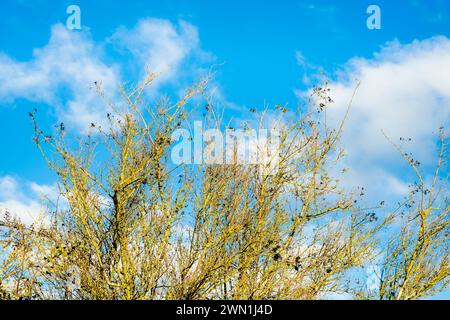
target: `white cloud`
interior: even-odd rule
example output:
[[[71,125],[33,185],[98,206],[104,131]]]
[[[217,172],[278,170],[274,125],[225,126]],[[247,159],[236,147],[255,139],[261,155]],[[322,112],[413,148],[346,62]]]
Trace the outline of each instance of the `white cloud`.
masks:
[[[171,80],[180,72],[180,67],[187,58],[192,55],[207,59],[210,58],[207,53],[202,51],[199,46],[200,42],[197,28],[191,24],[181,20],[178,25],[174,25],[169,21],[161,19],[143,19],[134,28],[130,29],[122,27],[117,30],[109,40],[112,44],[116,44],[120,48],[130,52],[140,65],[142,72],[146,72],[145,68],[161,74],[157,81],[160,82]]]
[[[17,193],[18,189],[18,185],[17,181],[13,178],[9,176],[5,176],[5,177],[0,178],[0,197],[3,198],[7,198],[13,196]]]
[[[56,109],[58,119],[81,130],[88,128],[91,122],[102,125],[105,121],[105,117],[109,107],[93,89],[95,81],[100,85],[105,92],[113,101],[117,101],[116,92],[122,81],[123,67],[133,66],[143,73],[146,67],[161,73],[159,84],[177,79],[183,62],[193,57],[202,61],[211,57],[200,49],[197,29],[192,25],[182,21],[176,26],[167,20],[153,19],[141,20],[133,29],[120,28],[109,38],[98,43],[93,40],[88,31],[72,32],[61,24],[53,26],[48,44],[33,51],[33,59],[22,63],[0,52],[0,101],[10,103],[19,98],[47,104]],[[129,60],[122,60],[122,65],[106,63],[106,44],[111,44],[114,49],[120,48],[130,53]],[[189,70],[200,70],[192,64]]]
[[[25,181],[9,176],[0,177],[0,217],[8,211],[12,216],[20,218],[25,224],[30,224],[36,221],[37,218],[42,217],[45,212],[45,207],[47,200],[56,201],[58,194],[58,190],[56,185],[40,185],[34,182]]]
[[[345,161],[351,171],[345,183],[353,187],[357,185],[369,188],[373,195],[384,195],[393,191],[399,195],[407,191],[407,182],[398,180],[398,170],[404,170],[403,161],[398,153],[382,133],[384,131],[388,137],[397,143],[400,137],[412,139],[409,147],[421,164],[434,164],[436,153],[436,132],[440,126],[448,127],[450,116],[450,76],[446,70],[450,70],[450,40],[445,37],[435,37],[421,41],[415,41],[411,44],[401,45],[396,41],[389,43],[371,59],[353,58],[339,73],[337,79],[331,82],[330,87],[335,104],[330,106],[328,113],[330,120],[336,122],[342,119],[358,81],[362,82],[355,97],[345,129],[343,142],[348,155]]]
[[[21,62],[4,55],[0,55],[0,100],[11,101],[17,98],[23,98],[35,102],[42,102],[57,108],[58,115],[60,119],[78,127],[86,127],[89,123],[100,121],[105,106],[95,92],[91,89],[95,81],[101,82],[105,90],[113,90],[117,84],[119,75],[116,67],[107,65],[102,62],[102,49],[96,45],[87,33],[70,32],[62,24],[57,24],[52,28],[50,40],[47,45],[42,48],[33,50],[33,59],[26,62]]]
[[[60,196],[60,193],[58,188],[56,184],[48,185],[44,185],[38,184],[34,182],[29,182],[28,185],[31,191],[41,199],[47,200],[51,201],[55,203],[57,202]]]

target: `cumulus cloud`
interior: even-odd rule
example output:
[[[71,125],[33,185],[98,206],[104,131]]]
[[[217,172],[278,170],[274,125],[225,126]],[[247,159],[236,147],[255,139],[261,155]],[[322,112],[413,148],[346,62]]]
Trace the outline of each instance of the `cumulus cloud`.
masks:
[[[161,74],[158,83],[167,82],[177,78],[182,62],[196,55],[200,61],[208,55],[199,48],[198,31],[193,25],[181,21],[178,27],[166,20],[156,19],[145,19],[129,30],[123,27],[119,28],[111,37],[99,42],[94,41],[88,31],[72,32],[61,24],[53,26],[48,44],[33,51],[33,58],[28,61],[19,61],[0,52],[0,101],[10,103],[19,98],[46,104],[54,108],[59,119],[82,130],[88,127],[91,122],[101,124],[104,120],[108,106],[93,89],[96,82],[114,101],[118,86],[122,83],[123,69],[131,64],[144,72],[146,67]],[[129,64],[125,60],[120,64],[107,64],[107,47],[115,49],[120,48],[129,53]]]
[[[86,33],[69,32],[62,24],[57,24],[52,28],[50,40],[45,47],[33,50],[33,59],[25,62],[17,61],[3,54],[0,55],[0,100],[10,102],[18,98],[22,98],[35,102],[45,103],[55,108],[60,119],[78,127],[86,127],[89,123],[100,121],[100,110],[105,109],[99,98],[91,88],[96,81],[102,84],[105,90],[111,90],[116,86],[119,76],[117,68],[113,66],[109,66],[102,62],[102,50]]]
[[[123,27],[120,28],[107,40],[118,48],[129,52],[141,67],[142,72],[146,72],[145,68],[160,74],[157,82],[163,82],[173,79],[180,71],[180,67],[190,56],[196,56],[199,60],[213,58],[209,54],[201,50],[198,31],[196,27],[182,20],[176,25],[166,20],[160,19],[145,19],[138,22],[134,28],[130,29]]]
[[[58,190],[56,185],[40,185],[34,182],[24,181],[11,176],[0,177],[0,218],[7,212],[13,216],[18,218],[26,224],[30,224],[36,221],[37,218],[42,217],[45,211],[45,205],[47,201],[51,201],[56,202],[58,197]]]
[[[436,153],[436,131],[442,126],[448,126],[450,115],[450,78],[445,70],[450,70],[450,40],[445,37],[435,37],[421,41],[415,41],[409,44],[403,45],[396,41],[389,43],[371,59],[353,58],[339,71],[335,80],[331,81],[330,86],[335,104],[329,107],[328,116],[331,121],[339,121],[344,114],[356,86],[360,82],[345,129],[343,142],[347,153],[346,163],[351,170],[344,182],[350,186],[364,186],[372,191],[372,194],[381,196],[387,193],[404,194],[407,190],[407,182],[399,179],[397,174],[399,170],[404,170],[402,159],[384,135],[383,132],[396,143],[400,137],[411,138],[410,147],[416,157],[423,164],[434,164]]]

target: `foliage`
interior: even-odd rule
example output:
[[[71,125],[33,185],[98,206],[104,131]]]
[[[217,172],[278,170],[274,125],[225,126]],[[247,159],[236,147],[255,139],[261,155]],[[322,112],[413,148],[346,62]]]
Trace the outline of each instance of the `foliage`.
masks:
[[[112,105],[114,111],[106,115],[108,125],[91,124],[91,131],[74,145],[63,124],[59,125],[55,138],[45,134],[36,124],[35,113],[31,114],[36,133],[35,142],[52,169],[58,175],[61,201],[54,203],[41,221],[28,226],[10,216],[4,217],[0,223],[0,298],[59,299],[321,299],[332,293],[350,292],[351,271],[374,261],[384,249],[379,232],[400,217],[397,211],[378,219],[374,213],[358,208],[355,199],[341,189],[337,177],[333,176],[343,155],[339,143],[346,116],[338,128],[327,127],[326,109],[332,102],[327,88],[316,88],[309,111],[291,111],[281,106],[263,112],[256,121],[262,126],[268,113],[275,114],[273,125],[279,128],[281,142],[277,170],[267,173],[271,166],[232,163],[225,165],[172,165],[169,152],[173,149],[172,133],[188,122],[202,100],[209,101],[206,95],[207,79],[195,85],[175,104],[164,98],[149,106],[143,99],[144,88],[155,79],[151,74],[143,83],[130,90],[124,86],[119,90],[128,107],[124,110]],[[432,189],[426,189],[422,178],[409,203],[409,212],[403,215],[404,224],[399,236],[389,242],[378,294],[360,291],[355,296],[361,298],[414,299],[439,291],[449,283],[448,231],[449,223],[447,189],[436,189],[439,174],[437,170]],[[216,112],[208,102],[205,118],[210,128],[222,128]],[[441,162],[446,155],[441,151]]]

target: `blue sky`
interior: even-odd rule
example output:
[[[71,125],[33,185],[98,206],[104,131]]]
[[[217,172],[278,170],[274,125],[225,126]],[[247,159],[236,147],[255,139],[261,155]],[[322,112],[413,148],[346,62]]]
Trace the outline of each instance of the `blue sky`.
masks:
[[[102,42],[122,26],[132,29],[141,18],[160,18],[176,23],[181,19],[190,23],[198,29],[201,49],[215,55],[215,62],[226,64],[221,67],[217,78],[227,99],[239,105],[261,105],[265,100],[269,103],[289,102],[294,105],[297,99],[293,89],[303,88],[302,79],[304,71],[296,64],[295,51],[300,51],[310,64],[322,67],[327,73],[332,74],[353,57],[364,57],[369,58],[387,42],[396,39],[401,43],[409,43],[415,39],[423,40],[436,35],[448,36],[450,31],[449,4],[446,0],[420,1],[405,0],[399,1],[283,1],[200,1],[196,0],[182,1],[169,0],[159,1],[43,1],[11,0],[2,2],[0,13],[0,52],[18,61],[27,61],[33,58],[33,49],[43,47],[48,43],[52,26],[58,23],[65,24],[67,18],[66,9],[71,4],[79,4],[82,14],[82,24],[84,31],[88,30],[94,41]],[[17,175],[48,183],[43,163],[30,142],[31,129],[26,114],[35,104],[17,96],[13,102],[1,101],[0,115],[2,120],[0,135],[1,145],[9,151],[0,160],[0,173]],[[382,10],[382,30],[368,30],[366,26],[366,8],[375,2]],[[118,61],[114,63],[122,63],[126,66],[129,61]]]
[[[167,91],[178,92],[214,64],[219,64],[214,84],[217,88],[218,101],[242,118],[241,111],[251,107],[262,108],[264,103],[297,105],[306,91],[312,86],[320,70],[328,74],[337,104],[329,114],[337,121],[340,117],[355,85],[356,78],[362,82],[344,138],[348,154],[345,164],[351,169],[346,182],[349,188],[359,185],[369,186],[369,201],[375,203],[387,196],[394,198],[405,194],[411,174],[396,153],[381,134],[382,129],[395,140],[400,136],[413,137],[411,147],[430,173],[434,162],[435,140],[433,133],[441,126],[448,128],[450,113],[450,77],[445,70],[450,70],[450,3],[445,0],[431,0],[279,1],[256,0],[236,1],[163,0],[159,1],[130,0],[126,1],[99,0],[95,1],[9,0],[0,3],[0,145],[2,149],[0,160],[0,206],[35,212],[39,206],[39,194],[53,191],[55,180],[32,142],[32,127],[27,115],[34,107],[38,108],[43,127],[64,121],[77,132],[103,111],[88,89],[94,81],[102,81],[107,89],[112,89],[123,80],[139,80],[145,65],[150,65],[164,73],[155,93]],[[73,4],[80,6],[82,31],[71,31],[66,28],[66,8]],[[367,7],[376,3],[381,9],[381,30],[371,30],[366,27]]]

